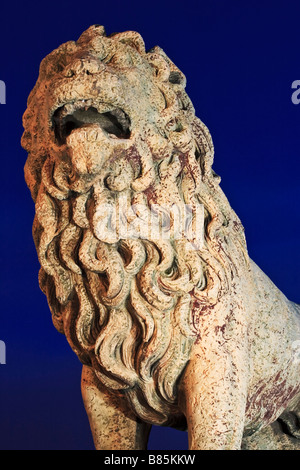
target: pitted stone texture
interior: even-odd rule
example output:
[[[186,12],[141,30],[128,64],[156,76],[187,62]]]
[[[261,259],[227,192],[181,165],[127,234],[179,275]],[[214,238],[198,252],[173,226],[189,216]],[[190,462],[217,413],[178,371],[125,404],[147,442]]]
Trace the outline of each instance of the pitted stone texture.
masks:
[[[284,448],[291,444],[299,449],[299,407],[300,379],[297,349],[300,339],[299,307],[288,300],[248,257],[243,227],[219,186],[220,179],[212,170],[214,152],[210,132],[195,115],[194,109],[185,91],[185,76],[158,46],[147,53],[141,35],[131,31],[107,36],[102,26],[91,26],[79,39],[62,45],[43,60],[38,81],[29,97],[24,119],[23,147],[29,152],[24,174],[36,206],[33,234],[41,267],[39,279],[41,288],[47,296],[55,327],[63,333],[83,364],[82,392],[97,449],[141,449],[146,447],[151,424],[188,428],[190,449]],[[186,209],[185,230],[178,230]],[[288,412],[289,427],[279,416]],[[123,215],[114,219],[112,214]]]

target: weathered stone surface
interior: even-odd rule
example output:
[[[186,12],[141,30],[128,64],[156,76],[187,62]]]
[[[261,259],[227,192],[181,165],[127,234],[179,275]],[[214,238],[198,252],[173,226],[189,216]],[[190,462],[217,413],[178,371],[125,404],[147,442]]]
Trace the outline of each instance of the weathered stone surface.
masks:
[[[41,267],[39,280],[41,288],[47,296],[55,327],[64,334],[83,364],[82,393],[97,449],[145,449],[151,424],[188,428],[190,449],[299,448],[299,379],[300,308],[285,297],[248,257],[243,227],[219,186],[220,179],[212,170],[214,151],[209,131],[195,115],[193,107],[185,91],[185,77],[158,46],[146,53],[142,38],[136,32],[125,32],[107,37],[102,26],[92,26],[77,41],[65,43],[43,60],[38,81],[28,100],[28,108],[24,115],[23,147],[29,152],[24,174],[36,206],[33,234]]]

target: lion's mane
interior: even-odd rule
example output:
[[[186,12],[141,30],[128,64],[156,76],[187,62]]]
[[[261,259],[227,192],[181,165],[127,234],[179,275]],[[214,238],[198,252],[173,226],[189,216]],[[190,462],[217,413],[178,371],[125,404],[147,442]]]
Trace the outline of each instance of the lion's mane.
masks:
[[[33,226],[33,235],[41,266],[39,278],[41,288],[47,297],[55,327],[66,336],[71,346],[82,362],[92,367],[98,378],[108,389],[125,395],[136,414],[147,422],[163,425],[179,425],[180,418],[176,404],[178,380],[189,360],[192,344],[198,339],[197,318],[207,313],[227,293],[241,252],[247,257],[243,229],[239,220],[232,210],[219,186],[220,178],[212,172],[213,146],[209,131],[195,115],[193,107],[185,91],[185,77],[158,46],[147,53],[141,38],[137,33],[129,32],[106,36],[102,27],[92,27],[76,42],[66,43],[43,60],[37,83],[28,100],[28,108],[24,116],[24,132],[22,144],[29,154],[25,168],[26,180],[36,204],[36,214]],[[170,191],[174,201],[188,204],[193,208],[204,205],[204,241],[199,248],[191,240],[123,239],[108,241],[95,234],[95,216],[99,202],[110,198],[110,191],[99,189],[104,176],[74,175],[74,169],[55,141],[50,119],[52,111],[65,103],[62,97],[49,100],[48,89],[61,71],[70,68],[77,57],[84,57],[88,50],[102,65],[110,64],[119,70],[124,66],[124,54],[129,54],[133,62],[162,93],[166,101],[165,109],[157,114],[155,133],[163,137],[166,149],[155,148],[155,141],[151,137],[141,140],[138,135],[122,158],[135,162],[139,170],[133,183],[126,193],[131,201],[139,201],[147,212],[153,203],[160,203],[166,191]],[[117,203],[121,192],[113,195],[113,204]]]

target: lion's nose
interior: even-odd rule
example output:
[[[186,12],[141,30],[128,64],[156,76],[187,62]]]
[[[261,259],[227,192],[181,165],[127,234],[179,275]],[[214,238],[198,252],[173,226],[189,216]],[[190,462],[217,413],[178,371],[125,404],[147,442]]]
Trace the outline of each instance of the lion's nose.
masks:
[[[69,78],[80,74],[93,75],[99,73],[104,70],[105,66],[101,61],[95,58],[91,57],[87,57],[85,58],[81,58],[71,63],[71,65],[67,66],[64,72],[64,75]]]

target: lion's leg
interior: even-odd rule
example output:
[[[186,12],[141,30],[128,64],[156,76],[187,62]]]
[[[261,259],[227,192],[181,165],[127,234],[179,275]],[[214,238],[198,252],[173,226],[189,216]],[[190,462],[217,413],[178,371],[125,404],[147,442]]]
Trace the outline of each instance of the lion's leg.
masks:
[[[143,450],[147,448],[148,438],[151,426],[138,420],[123,400],[117,397],[112,396],[100,384],[91,368],[84,366],[82,373],[82,394],[84,403],[89,420],[95,446],[97,450]]]
[[[278,419],[273,423],[265,427],[259,431],[252,435],[244,438],[242,444],[242,450],[300,450],[300,440],[296,438],[292,435],[288,433],[284,425],[284,428],[282,421]]]
[[[286,410],[282,413],[278,419],[285,431],[289,435],[298,440],[298,445],[300,449],[300,393],[298,393],[291,401]]]
[[[292,399],[287,408],[279,417],[276,421],[250,436],[246,436],[243,440],[242,447],[243,450],[300,450],[300,393]]]
[[[279,417],[275,422],[267,426],[250,436],[248,436],[243,439],[242,448],[244,450],[300,450],[300,393],[294,397],[287,408]]]
[[[180,385],[180,401],[187,420],[190,450],[240,450],[243,435],[247,394],[248,373],[247,344],[245,329],[241,324],[235,321],[233,325],[224,325],[221,330],[212,325],[206,330],[198,344],[194,347],[191,359],[186,369]]]
[[[219,371],[209,365],[210,369],[205,376],[202,371],[198,373],[199,367],[191,362],[187,368],[184,388],[185,402],[185,413],[188,426],[189,450],[237,450],[241,448],[241,444],[244,426],[245,406],[244,394],[240,388],[240,384],[235,383],[233,376],[231,381],[214,378],[214,374],[219,377]],[[220,362],[215,364],[217,369],[220,365]]]

